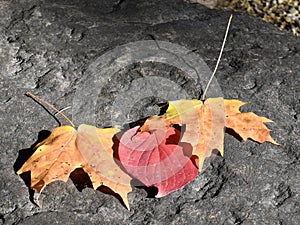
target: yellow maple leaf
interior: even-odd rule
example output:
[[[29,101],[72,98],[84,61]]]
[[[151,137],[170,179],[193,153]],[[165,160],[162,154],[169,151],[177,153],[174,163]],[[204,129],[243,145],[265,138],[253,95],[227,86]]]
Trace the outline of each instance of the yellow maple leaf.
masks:
[[[261,117],[251,112],[243,113],[239,112],[239,108],[246,103],[236,100],[227,100],[220,97],[218,98],[209,98],[205,100],[186,100],[170,101],[166,113],[162,116],[169,124],[171,126],[178,124],[185,127],[182,135],[181,142],[186,142],[191,144],[193,148],[193,155],[197,156],[199,160],[199,171],[201,171],[203,164],[205,158],[210,156],[213,150],[217,149],[223,157],[224,151],[223,147],[224,139],[224,128],[227,127],[232,129],[245,140],[249,138],[260,143],[266,142],[270,142],[277,145],[280,145],[274,141],[270,135],[270,130],[266,127],[264,123],[272,121],[264,117]]]

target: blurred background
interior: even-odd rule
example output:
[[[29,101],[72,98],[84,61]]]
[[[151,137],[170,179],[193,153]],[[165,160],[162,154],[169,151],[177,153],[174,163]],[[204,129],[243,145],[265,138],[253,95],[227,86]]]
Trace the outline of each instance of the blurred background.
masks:
[[[299,17],[300,5],[299,0],[184,0],[191,3],[197,3],[202,4],[210,8],[219,9],[225,9],[237,11],[242,12],[246,12],[251,15],[259,17],[268,22],[272,24],[281,30],[284,30],[296,36],[300,36],[300,21]]]

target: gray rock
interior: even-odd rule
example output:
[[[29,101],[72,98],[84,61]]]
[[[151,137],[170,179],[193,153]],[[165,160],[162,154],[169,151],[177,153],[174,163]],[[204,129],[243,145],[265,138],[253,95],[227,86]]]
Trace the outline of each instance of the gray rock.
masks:
[[[86,187],[80,192],[72,182],[54,182],[47,186],[40,197],[41,209],[31,202],[35,197],[15,171],[30,154],[30,146],[40,138],[44,137],[58,124],[44,109],[23,94],[30,91],[54,104],[59,109],[71,106],[73,110],[64,111],[69,116],[80,118],[87,111],[96,126],[109,126],[116,121],[124,124],[157,112],[158,108],[155,104],[185,96],[189,98],[199,97],[209,75],[209,69],[213,70],[221,44],[230,12],[211,10],[197,4],[189,4],[181,0],[171,1],[148,0],[144,1],[42,0],[26,0],[22,1],[0,1],[0,71],[1,75],[0,103],[2,131],[0,145],[1,149],[0,168],[0,224],[7,224],[294,224],[299,224],[300,218],[299,110],[300,39],[289,35],[258,19],[245,14],[235,13],[221,64],[208,97],[217,93],[229,99],[234,98],[251,103],[243,108],[276,121],[268,125],[275,140],[283,145],[279,147],[267,143],[261,144],[252,141],[242,142],[227,134],[225,138],[225,158],[215,156],[206,160],[203,172],[187,186],[160,199],[148,198],[145,190],[135,188],[129,195],[131,210],[126,210],[115,197]],[[124,55],[115,53],[119,46],[149,40],[157,44],[156,53],[150,53],[142,45],[133,52]],[[132,97],[134,93],[138,96],[127,110],[127,115],[122,114],[124,107],[128,106],[117,100]],[[161,41],[173,44],[169,49],[161,48]],[[109,59],[99,61],[100,56],[112,54]],[[180,62],[180,67],[173,66],[172,62]],[[96,76],[103,70],[104,77]],[[193,62],[199,60],[199,69]],[[200,79],[194,79],[196,73]]]

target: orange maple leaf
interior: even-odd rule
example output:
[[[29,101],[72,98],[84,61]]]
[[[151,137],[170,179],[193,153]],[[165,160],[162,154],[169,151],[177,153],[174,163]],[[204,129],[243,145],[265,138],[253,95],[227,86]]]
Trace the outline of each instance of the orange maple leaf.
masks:
[[[261,117],[257,115],[252,112],[247,112],[243,113],[238,110],[243,105],[248,104],[238,100],[224,100],[225,109],[226,113],[225,120],[226,127],[234,130],[244,141],[250,138],[255,141],[260,142],[258,143],[268,142],[272,143],[276,145],[280,145],[270,136],[270,130],[266,127],[264,123],[273,122],[273,121],[265,117]]]
[[[116,128],[110,128],[100,129],[93,126],[83,124],[79,126],[77,132],[72,126],[63,126],[55,128],[47,139],[38,144],[34,153],[16,173],[21,174],[27,171],[31,171],[31,188],[36,189],[40,193],[46,185],[54,181],[59,180],[66,182],[71,172],[78,168],[82,168],[89,176],[92,182],[94,189],[102,185],[109,187],[113,191],[121,196],[125,205],[129,208],[127,195],[132,189],[130,185],[131,178],[126,173],[121,170],[114,160],[112,147],[113,143],[112,138],[119,130]]]

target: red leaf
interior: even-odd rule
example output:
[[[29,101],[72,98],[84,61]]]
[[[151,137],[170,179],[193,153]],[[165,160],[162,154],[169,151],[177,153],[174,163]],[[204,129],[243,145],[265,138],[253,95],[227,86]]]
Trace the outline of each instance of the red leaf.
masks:
[[[131,176],[139,180],[147,186],[154,186],[158,188],[158,193],[155,197],[162,197],[173,191],[177,190],[191,181],[197,176],[198,172],[197,163],[192,161],[191,156],[192,148],[190,144],[184,143],[180,143],[181,132],[172,127],[168,127],[156,126],[156,128],[141,132],[138,125],[124,133],[120,140],[118,151],[118,156],[123,167]]]

